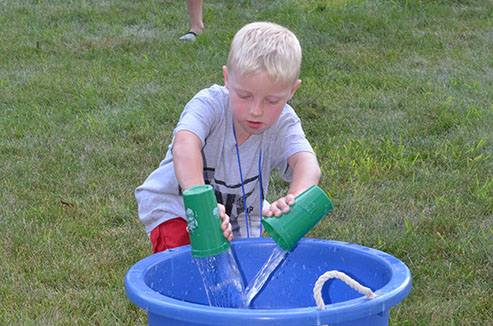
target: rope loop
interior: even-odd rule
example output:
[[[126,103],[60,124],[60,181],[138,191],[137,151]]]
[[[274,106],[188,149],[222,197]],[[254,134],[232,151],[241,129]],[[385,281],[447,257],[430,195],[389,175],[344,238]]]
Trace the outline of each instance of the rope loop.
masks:
[[[344,273],[340,272],[336,270],[332,270],[327,272],[320,276],[318,280],[317,280],[313,289],[314,298],[319,309],[325,309],[325,304],[322,298],[321,294],[321,290],[323,286],[326,281],[332,278],[336,278],[346,283],[346,284],[360,293],[365,295],[368,299],[372,299],[376,297],[375,293],[369,288],[363,286],[359,283]]]

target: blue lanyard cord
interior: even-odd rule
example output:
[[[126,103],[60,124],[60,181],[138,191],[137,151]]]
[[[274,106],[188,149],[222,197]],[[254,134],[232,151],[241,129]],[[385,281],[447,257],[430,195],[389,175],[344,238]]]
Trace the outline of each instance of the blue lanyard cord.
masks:
[[[262,165],[261,166],[262,160],[261,162],[262,152],[262,148],[260,148],[259,157],[259,162],[258,166],[259,174],[259,180],[260,204],[260,237],[262,237],[262,222],[263,212],[262,214],[263,208],[263,190],[261,169]]]
[[[233,120],[233,132],[235,140],[235,144],[240,175],[241,184],[243,197],[244,208],[245,212],[245,216],[247,232],[247,237],[250,238],[249,228],[249,224],[248,211],[246,201],[246,197],[244,187],[244,183],[242,173],[241,162],[240,160],[239,149],[235,129]],[[262,150],[260,147],[259,160],[259,165],[258,163],[259,171],[260,194],[260,238],[262,235],[262,222],[261,224],[263,205],[263,194],[261,172],[261,162]]]

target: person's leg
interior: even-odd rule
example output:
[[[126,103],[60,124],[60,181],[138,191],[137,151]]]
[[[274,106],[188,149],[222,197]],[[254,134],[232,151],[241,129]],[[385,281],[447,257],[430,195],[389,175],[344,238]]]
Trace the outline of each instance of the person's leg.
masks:
[[[190,240],[189,235],[186,229],[187,223],[184,219],[180,218],[175,218],[162,223],[152,230],[150,235],[150,239],[152,243],[153,254],[168,249],[182,246],[190,244]]]
[[[202,0],[186,0],[186,3],[188,8],[190,19],[190,24],[191,26],[190,31],[195,33],[198,34],[202,33],[202,32],[204,28],[202,12],[203,2]]]
[[[204,28],[202,12],[203,0],[186,0],[186,4],[188,9],[190,20],[190,32],[180,37],[180,40],[195,40],[196,35],[201,34]]]

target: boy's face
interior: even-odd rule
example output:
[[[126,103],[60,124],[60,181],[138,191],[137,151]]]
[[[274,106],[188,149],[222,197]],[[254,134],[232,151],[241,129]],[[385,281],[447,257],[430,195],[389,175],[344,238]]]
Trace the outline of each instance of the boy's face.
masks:
[[[297,80],[294,86],[290,84],[282,83],[274,83],[266,73],[262,72],[249,75],[240,75],[228,73],[228,69],[224,65],[223,70],[225,81],[225,87],[229,89],[230,97],[230,104],[233,112],[234,122],[238,143],[241,144],[252,134],[261,134],[275,123],[279,117],[287,101],[291,99],[301,82]]]

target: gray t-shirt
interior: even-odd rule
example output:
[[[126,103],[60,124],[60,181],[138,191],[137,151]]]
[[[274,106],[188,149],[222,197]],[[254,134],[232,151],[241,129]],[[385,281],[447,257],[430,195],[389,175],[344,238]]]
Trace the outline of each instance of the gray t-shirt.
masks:
[[[234,236],[238,238],[247,237],[247,232],[240,172],[233,130],[233,119],[229,101],[229,90],[222,86],[215,85],[201,91],[187,104],[174,131],[174,136],[182,129],[195,133],[201,139],[205,183],[213,185],[218,203],[224,204],[231,221]],[[280,168],[284,179],[289,182],[293,174],[287,163],[289,156],[299,152],[314,152],[303,132],[300,120],[292,108],[286,104],[278,120],[262,134],[252,135],[239,147],[239,151],[249,223],[249,232],[251,237],[260,237],[260,204],[263,200],[260,196],[259,172],[260,170],[264,197],[267,192],[271,170],[276,167]],[[165,158],[156,169],[135,192],[138,205],[139,217],[144,224],[148,233],[158,225],[172,218],[185,217],[185,210],[180,188],[175,175],[173,159],[171,152],[174,137]]]

